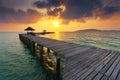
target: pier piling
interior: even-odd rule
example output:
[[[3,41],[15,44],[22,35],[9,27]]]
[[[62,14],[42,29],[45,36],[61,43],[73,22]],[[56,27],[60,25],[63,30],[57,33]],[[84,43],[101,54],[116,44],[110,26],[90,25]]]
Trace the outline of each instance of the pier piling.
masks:
[[[43,63],[44,58],[43,60],[43,55],[44,51],[43,50],[43,46],[39,45],[40,57]]]
[[[56,75],[58,79],[60,76],[60,71],[61,73],[60,68],[60,59],[61,58],[57,57],[56,70]]]

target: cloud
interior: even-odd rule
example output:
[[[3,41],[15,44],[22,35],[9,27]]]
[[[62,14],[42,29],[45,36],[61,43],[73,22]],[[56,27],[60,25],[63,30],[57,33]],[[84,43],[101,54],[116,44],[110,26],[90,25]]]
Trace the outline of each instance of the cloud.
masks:
[[[100,12],[98,16],[97,17],[103,16],[107,16],[112,14],[120,12],[120,7],[118,6],[112,6],[108,5],[104,6],[102,2],[102,0],[68,0],[64,3],[66,6],[66,10],[61,14],[61,18],[62,17],[65,19],[76,19],[89,17],[93,17],[94,11],[96,11],[96,10]]]
[[[102,4],[100,0],[68,0],[64,3],[66,6],[66,10],[62,13],[62,17],[66,19],[77,19],[85,17],[89,17],[93,15],[92,12],[93,14],[93,10],[97,9],[97,8],[102,6]]]
[[[52,10],[49,10],[48,8],[47,14],[50,16],[58,16],[59,14],[60,12],[61,14],[62,8],[56,8]]]
[[[103,10],[103,14],[102,15],[115,14],[113,13],[120,12],[120,7],[107,7],[103,8],[102,12]]]
[[[106,2],[107,4],[105,5],[110,6],[120,6],[120,0],[113,0],[115,1],[112,0],[108,1],[110,0],[105,1],[107,0],[103,0],[103,4],[104,3]]]
[[[44,1],[37,1],[32,4],[38,8],[46,8],[53,7],[57,7],[61,5],[61,0],[48,0]]]
[[[12,8],[8,8],[1,6],[0,7],[0,23],[7,23],[5,22],[10,23],[26,23],[24,24],[28,23],[32,23],[37,22],[37,21],[40,17],[40,12],[39,14],[36,10],[30,9],[29,9],[26,11],[20,10],[22,9],[17,10],[17,11]]]
[[[55,9],[51,11],[47,11],[47,14],[51,16],[57,16],[57,13],[60,13],[60,17],[64,19],[72,20],[76,19],[80,20],[81,18],[82,20],[90,17],[102,17],[100,18],[104,17],[108,18],[108,16],[110,17],[116,13],[119,13],[120,11],[120,5],[117,4],[120,2],[119,0],[106,1],[104,0],[47,0],[47,2],[37,1],[33,4],[36,5],[37,8],[46,8],[46,9],[51,7],[55,7]],[[59,9],[57,8],[61,5],[63,5],[67,8],[65,10],[61,12],[62,9],[61,8]]]
[[[27,10],[29,8],[33,9],[31,8],[34,8],[32,6],[32,2],[33,4],[34,0],[0,0],[2,2],[2,6],[9,8],[12,8],[18,10],[19,9],[21,9],[24,10],[22,9]]]

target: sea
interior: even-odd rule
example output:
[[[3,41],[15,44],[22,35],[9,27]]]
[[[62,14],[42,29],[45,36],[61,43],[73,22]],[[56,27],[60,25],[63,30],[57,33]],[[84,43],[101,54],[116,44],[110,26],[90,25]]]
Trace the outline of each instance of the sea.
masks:
[[[48,70],[44,68],[44,67],[41,63],[41,61],[36,55],[32,54],[29,50],[19,39],[19,34],[21,34],[17,32],[15,33],[5,32],[1,32],[0,35],[0,80],[55,80],[55,75]],[[82,45],[92,46],[99,47],[99,48],[111,50],[116,51],[120,51],[120,31],[89,31],[71,32],[57,32],[56,30],[56,32],[52,34],[40,35],[38,36],[43,37],[50,38],[58,40],[66,41],[67,42],[74,43]]]

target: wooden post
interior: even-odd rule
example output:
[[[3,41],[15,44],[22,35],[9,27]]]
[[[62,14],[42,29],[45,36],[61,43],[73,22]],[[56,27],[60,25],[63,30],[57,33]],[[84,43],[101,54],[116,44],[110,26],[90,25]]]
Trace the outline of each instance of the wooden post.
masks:
[[[38,45],[40,46],[40,50],[39,48],[40,52],[40,57],[43,63],[43,46]]]
[[[56,69],[56,75],[58,79],[60,76],[60,58],[59,57],[55,57],[57,58]]]
[[[50,50],[51,49],[47,48],[47,52],[49,57],[50,57]]]
[[[30,50],[33,54],[32,50],[33,52],[33,44],[31,40],[30,39],[29,48],[30,46]]]
[[[27,46],[30,50],[30,41],[31,40],[27,39]]]
[[[31,42],[31,49],[32,53],[36,54],[35,53],[35,42]]]
[[[32,53],[32,41],[29,41],[29,48]]]
[[[33,53],[35,54],[36,53],[35,46],[35,42],[33,42]]]

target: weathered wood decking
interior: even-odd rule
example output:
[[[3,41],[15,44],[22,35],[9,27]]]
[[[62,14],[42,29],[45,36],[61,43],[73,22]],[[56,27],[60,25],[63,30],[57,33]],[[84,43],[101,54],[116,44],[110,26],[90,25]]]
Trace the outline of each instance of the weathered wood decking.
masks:
[[[21,34],[19,35],[30,40],[31,41],[43,46],[44,46],[54,51],[56,56],[61,57],[67,58],[66,59],[66,61],[63,76],[63,80],[120,80],[120,52],[118,52],[102,49],[94,47],[80,45],[78,44],[70,43],[62,41],[55,40],[41,37],[29,35],[23,34]]]

